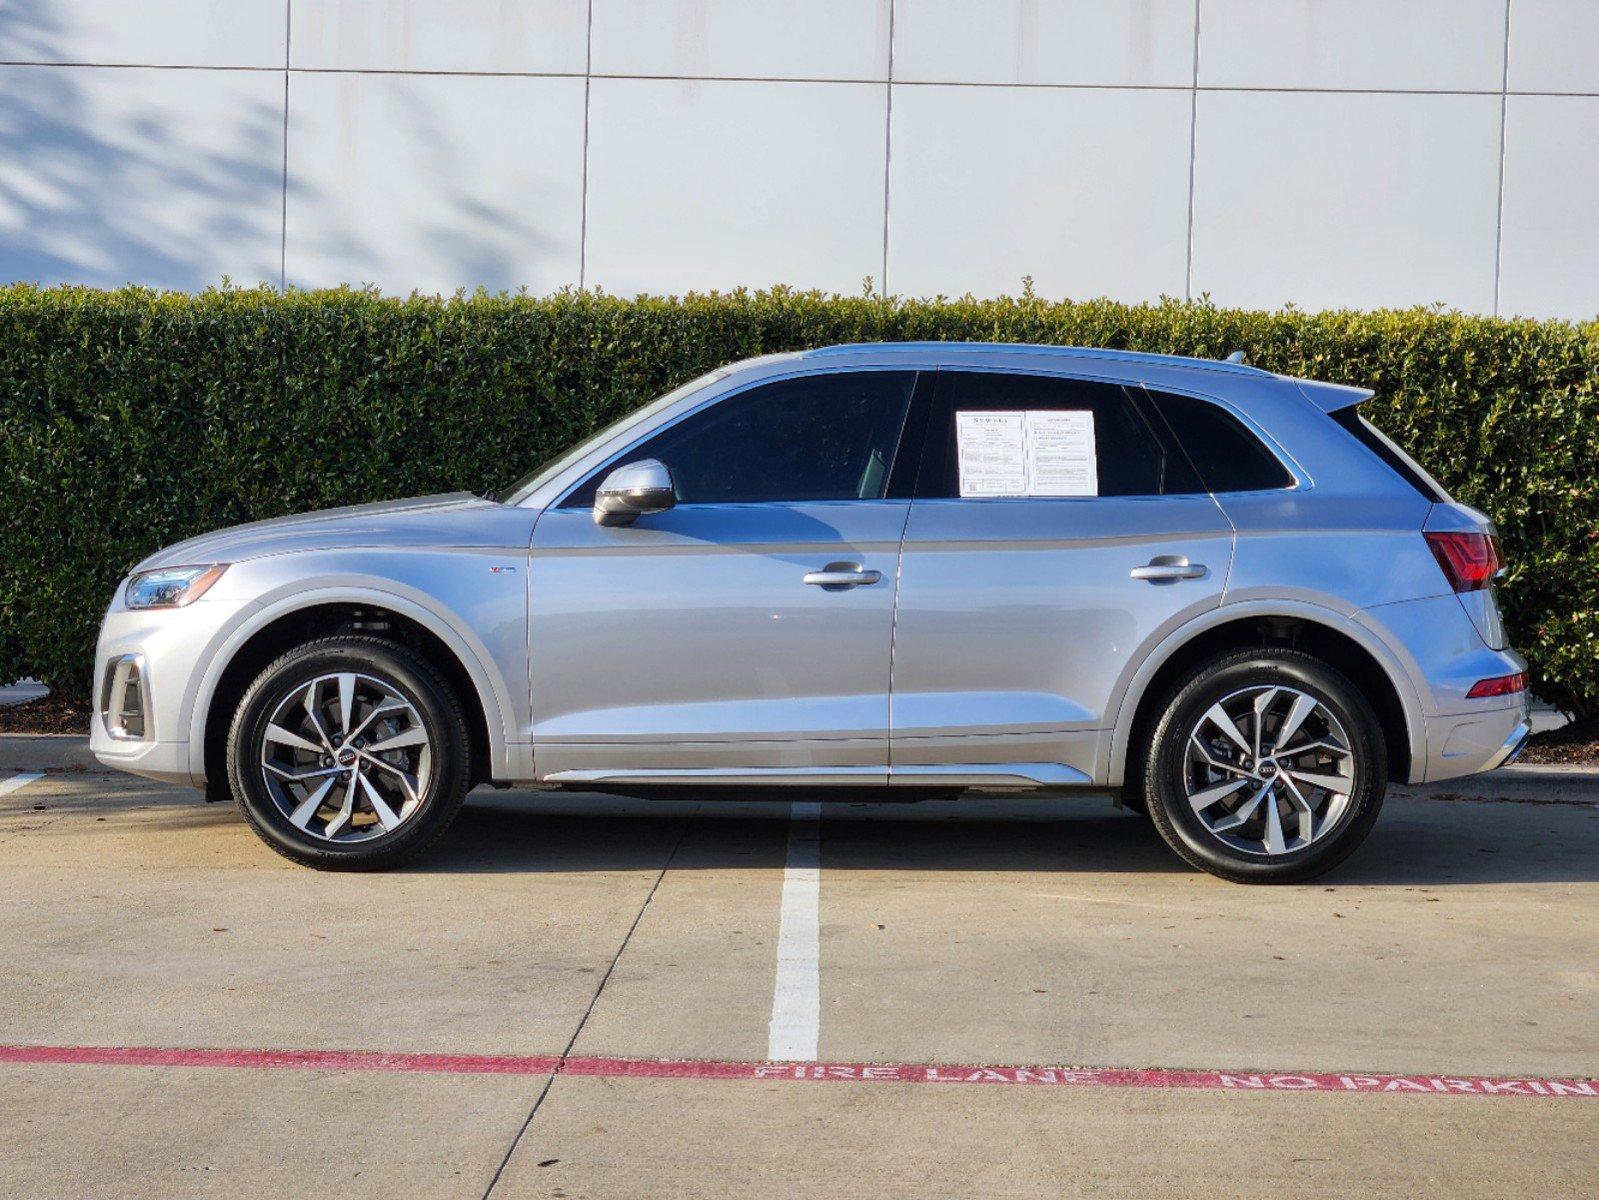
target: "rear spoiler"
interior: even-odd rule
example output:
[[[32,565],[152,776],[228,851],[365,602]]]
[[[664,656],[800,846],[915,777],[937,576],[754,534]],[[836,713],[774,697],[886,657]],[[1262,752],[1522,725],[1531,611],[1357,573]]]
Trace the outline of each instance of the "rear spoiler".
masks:
[[[1295,380],[1303,395],[1318,408],[1329,414],[1362,404],[1374,396],[1374,390],[1332,383],[1306,380]]]

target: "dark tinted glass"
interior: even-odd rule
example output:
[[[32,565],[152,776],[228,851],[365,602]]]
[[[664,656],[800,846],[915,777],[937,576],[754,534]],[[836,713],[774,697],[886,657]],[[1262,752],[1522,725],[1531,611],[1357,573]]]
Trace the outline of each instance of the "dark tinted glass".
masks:
[[[1147,395],[1171,428],[1210,492],[1270,490],[1294,486],[1294,479],[1278,459],[1242,423],[1219,406],[1193,397],[1149,391]]]
[[[732,396],[660,433],[594,474],[565,503],[566,507],[591,506],[598,483],[618,465],[647,458],[659,459],[671,470],[679,504],[822,501],[883,498],[915,382],[915,372],[844,372],[775,382]]]
[[[1167,436],[1154,430],[1124,390],[1116,385],[1050,377],[998,373],[940,372],[918,492],[923,497],[959,497],[960,491],[956,414],[960,412],[1002,411],[1085,411],[1093,413],[1099,496],[1140,496],[1202,491],[1189,465]]]

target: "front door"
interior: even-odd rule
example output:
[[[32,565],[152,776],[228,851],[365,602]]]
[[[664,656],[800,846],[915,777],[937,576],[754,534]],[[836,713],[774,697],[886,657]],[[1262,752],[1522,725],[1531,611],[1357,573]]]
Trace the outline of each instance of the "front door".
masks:
[[[893,765],[895,777],[918,777],[917,767],[1024,763],[1014,775],[1055,783],[1088,783],[1108,746],[1111,706],[1144,648],[1193,615],[1219,605],[1232,554],[1232,528],[1161,421],[1118,384],[1009,372],[939,371],[926,437],[927,448],[903,546],[892,686]]]
[[[536,774],[550,781],[692,782],[697,779],[778,782],[795,775],[841,782],[882,783],[887,773],[890,661],[899,546],[909,508],[910,477],[896,459],[916,380],[915,372],[834,372],[761,383],[697,410],[618,455],[540,517],[534,530],[530,579],[530,660]],[[592,518],[593,491],[614,467],[643,458],[660,459],[672,473],[677,506],[624,527],[599,526]]]

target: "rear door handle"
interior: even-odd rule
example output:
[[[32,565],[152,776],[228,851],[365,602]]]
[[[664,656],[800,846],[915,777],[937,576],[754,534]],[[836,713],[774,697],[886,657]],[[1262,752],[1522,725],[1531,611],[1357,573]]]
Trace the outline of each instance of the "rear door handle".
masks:
[[[835,590],[878,583],[882,578],[881,571],[864,569],[859,562],[834,562],[827,564],[822,570],[807,572],[803,577],[803,582],[808,585],[819,586],[829,590]]]
[[[1148,564],[1133,568],[1130,573],[1132,579],[1158,583],[1200,578],[1208,574],[1205,564],[1190,563],[1184,555],[1160,555],[1152,559]]]

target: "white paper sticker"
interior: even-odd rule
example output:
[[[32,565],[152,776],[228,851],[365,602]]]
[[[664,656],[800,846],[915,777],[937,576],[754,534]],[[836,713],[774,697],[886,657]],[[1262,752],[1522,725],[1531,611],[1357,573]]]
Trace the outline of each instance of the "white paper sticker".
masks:
[[[960,495],[964,497],[1019,496],[1026,493],[1025,414],[1018,411],[1004,412],[956,412]]]
[[[1068,411],[1031,410],[1023,411],[956,412],[960,496],[967,498],[1037,496],[1093,496],[1098,494],[1096,441],[1093,412],[1080,410]]]
[[[1098,494],[1096,445],[1094,415],[1091,411],[1040,411],[1027,411],[1025,421],[1028,494],[1043,496],[1094,496]]]

